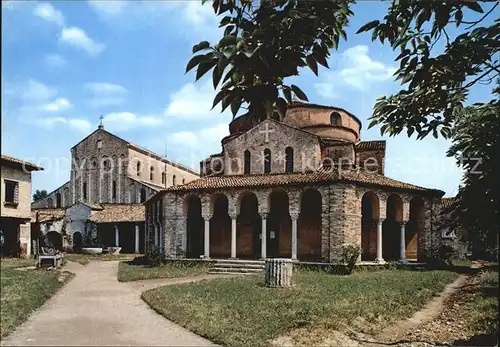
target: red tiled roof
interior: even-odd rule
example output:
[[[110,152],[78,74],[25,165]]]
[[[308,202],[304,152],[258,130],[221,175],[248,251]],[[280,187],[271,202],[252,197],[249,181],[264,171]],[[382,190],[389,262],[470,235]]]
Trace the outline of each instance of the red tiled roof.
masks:
[[[426,192],[431,192],[442,195],[444,192],[438,190],[426,188],[395,180],[387,177],[380,174],[363,171],[343,171],[334,170],[330,171],[322,171],[302,173],[283,173],[269,174],[247,175],[207,176],[201,178],[187,183],[183,185],[169,187],[161,192],[174,191],[179,191],[202,190],[226,188],[259,187],[315,183],[323,183],[344,182],[383,187]]]
[[[65,213],[65,209],[63,208],[45,208],[43,209],[36,209],[32,211],[32,218],[31,222],[36,222],[40,223],[52,221],[61,219],[64,217]]]
[[[1,154],[1,158],[2,162],[6,162],[15,164],[19,165],[23,165],[26,169],[34,171],[35,170],[43,170],[43,168],[35,164],[19,159]]]
[[[95,223],[107,223],[130,222],[136,222],[145,221],[145,209],[144,205],[140,204],[101,204],[103,209],[91,215],[88,219],[89,220]]]
[[[386,141],[384,140],[378,140],[376,141],[362,141],[356,144],[355,146],[356,150],[385,150],[386,146]]]
[[[294,108],[303,107],[312,108],[329,109],[341,111],[346,113],[352,117],[359,123],[360,127],[362,126],[362,122],[353,114],[345,109],[333,106],[322,105],[318,104],[301,102],[302,101],[292,101],[292,103],[287,107],[290,108]]]

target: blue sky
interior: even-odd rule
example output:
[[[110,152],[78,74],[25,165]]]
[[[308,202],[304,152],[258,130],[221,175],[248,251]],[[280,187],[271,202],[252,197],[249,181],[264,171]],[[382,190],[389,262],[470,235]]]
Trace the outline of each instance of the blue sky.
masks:
[[[227,125],[231,118],[230,114],[210,110],[214,94],[210,79],[195,82],[193,73],[184,74],[186,63],[190,58],[192,45],[202,40],[214,41],[221,37],[216,18],[209,3],[202,7],[200,1],[163,1],[146,2],[113,1],[45,2],[2,2],[2,153],[40,163],[47,170],[33,174],[33,189],[53,190],[69,179],[70,148],[97,127],[100,115],[104,114],[104,128],[130,141],[161,154],[167,153],[170,158],[197,169],[199,160],[220,150],[220,139],[228,133]],[[311,102],[343,107],[356,115],[364,124],[362,140],[381,139],[378,129],[365,129],[376,97],[396,91],[399,85],[392,80],[395,54],[387,47],[371,42],[369,34],[355,35],[356,30],[367,21],[383,16],[386,4],[377,2],[361,2],[353,8],[355,14],[348,30],[348,41],[340,44],[339,51],[333,53],[329,61],[331,70],[321,68],[319,78],[306,69],[292,81],[305,91]],[[450,196],[456,193],[461,174],[452,160],[444,156],[450,142],[430,137],[420,141],[402,136],[387,138],[386,173],[390,177],[423,186],[442,189]],[[478,101],[491,89],[478,87],[471,95],[470,101]]]

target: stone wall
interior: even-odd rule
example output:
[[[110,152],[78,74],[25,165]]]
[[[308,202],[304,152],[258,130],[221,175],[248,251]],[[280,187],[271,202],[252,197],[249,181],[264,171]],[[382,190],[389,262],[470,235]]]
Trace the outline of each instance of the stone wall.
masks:
[[[2,166],[0,171],[1,185],[0,189],[1,193],[1,217],[10,217],[27,219],[31,218],[31,172],[25,172],[21,169],[13,168],[9,166]],[[4,204],[5,200],[5,180],[17,182],[17,187],[18,193],[16,205]]]
[[[312,171],[318,168],[321,158],[321,151],[318,137],[271,120],[266,120],[247,132],[230,141],[224,145],[224,171],[226,175],[244,174],[244,151],[249,149],[251,156],[251,168],[250,173],[255,174],[264,173],[264,165],[263,154],[265,149],[271,150],[271,173],[281,173],[285,172],[285,149],[290,146],[294,151],[294,172]],[[270,131],[267,136],[266,131]]]

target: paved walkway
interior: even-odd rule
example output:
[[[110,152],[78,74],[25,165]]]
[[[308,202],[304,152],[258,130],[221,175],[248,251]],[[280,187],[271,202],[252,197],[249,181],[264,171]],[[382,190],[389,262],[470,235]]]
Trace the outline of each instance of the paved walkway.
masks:
[[[127,283],[117,282],[117,270],[118,262],[110,261],[99,261],[84,266],[74,263],[69,263],[66,269],[77,274],[72,280],[2,342],[2,345],[131,345],[196,346],[214,345],[209,341],[192,333],[159,315],[140,299],[140,293],[147,289],[162,285],[199,280],[214,277],[206,275],[182,279],[144,281]]]

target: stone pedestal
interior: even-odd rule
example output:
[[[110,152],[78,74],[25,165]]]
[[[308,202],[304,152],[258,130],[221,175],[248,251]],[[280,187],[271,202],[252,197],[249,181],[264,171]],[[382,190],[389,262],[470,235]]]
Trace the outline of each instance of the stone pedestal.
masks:
[[[269,286],[276,287],[287,287],[291,286],[292,275],[293,265],[291,259],[270,258],[265,260],[265,284]]]

